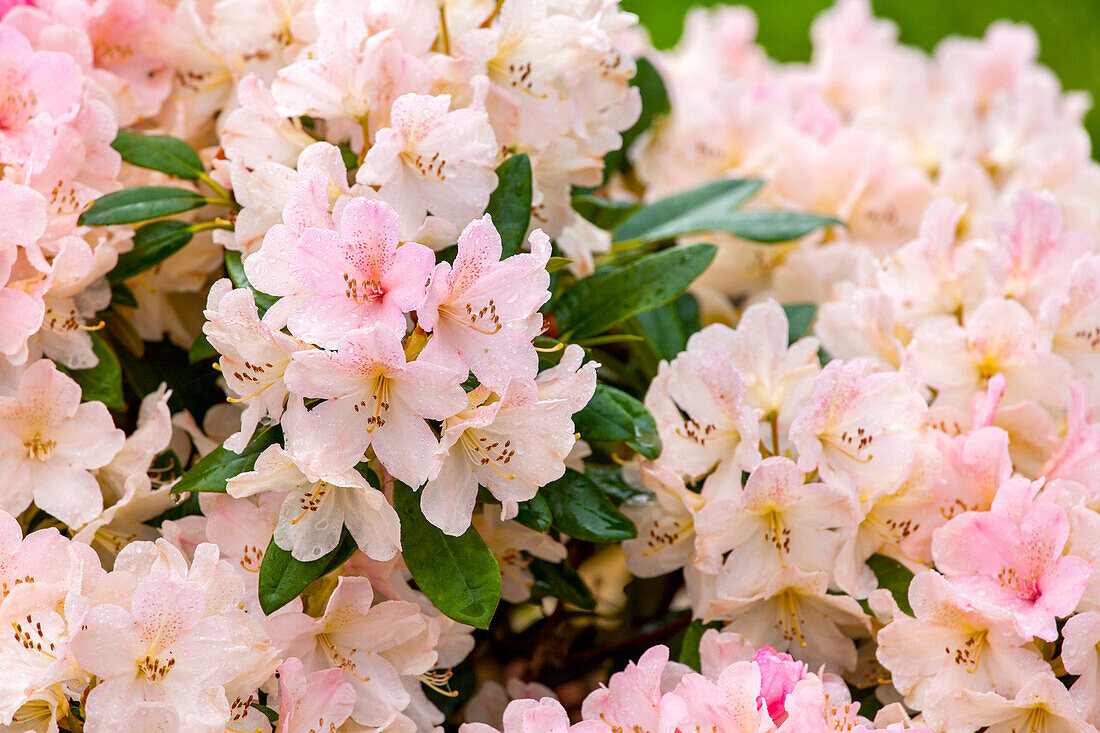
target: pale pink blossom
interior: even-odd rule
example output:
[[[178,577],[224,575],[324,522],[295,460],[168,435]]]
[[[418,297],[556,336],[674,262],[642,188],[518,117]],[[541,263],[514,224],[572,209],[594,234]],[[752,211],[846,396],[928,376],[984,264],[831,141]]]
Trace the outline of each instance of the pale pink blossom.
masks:
[[[482,385],[468,394],[468,407],[443,421],[442,441],[435,455],[435,465],[423,491],[421,505],[427,519],[450,535],[461,535],[468,526],[480,484],[502,502],[501,518],[506,520],[515,516],[520,502],[530,499],[542,485],[561,477],[566,470],[564,461],[576,441],[572,416],[590,400],[595,388],[595,362],[582,363],[584,350],[572,344],[564,352],[558,365],[545,371],[534,382],[513,378],[498,396]]]
[[[433,335],[425,350],[442,362],[469,369],[480,382],[493,390],[502,391],[510,379],[530,379],[536,375],[538,358],[530,342],[542,330],[542,317],[536,312],[549,298],[549,276],[544,267],[551,253],[549,239],[539,230],[529,236],[531,253],[518,253],[501,261],[501,239],[487,214],[466,226],[458,240],[458,252],[453,265],[441,261],[433,269],[426,299],[417,309],[418,324]]]
[[[344,671],[337,667],[313,672],[307,676],[301,661],[292,656],[280,666],[277,673],[279,684],[279,718],[275,733],[304,733],[338,728],[348,719],[355,704],[355,690],[344,678]]]
[[[410,486],[419,487],[427,477],[432,465],[423,458],[435,452],[440,443],[424,418],[439,420],[452,417],[466,406],[466,396],[460,387],[466,374],[434,361],[427,352],[408,362],[400,340],[402,334],[384,323],[372,327],[342,333],[336,343],[337,351],[312,350],[296,353],[286,372],[287,385],[298,395],[326,400],[312,410],[324,422],[336,426],[341,439],[360,456],[370,445],[387,471]]]
[[[81,388],[46,359],[32,365],[22,376],[18,393],[14,397],[0,396],[0,464],[4,473],[2,509],[17,515],[33,503],[69,525],[78,527],[96,516],[103,507],[99,485],[90,471],[108,464],[123,446],[126,435],[115,427],[107,408],[100,402],[81,403]]]

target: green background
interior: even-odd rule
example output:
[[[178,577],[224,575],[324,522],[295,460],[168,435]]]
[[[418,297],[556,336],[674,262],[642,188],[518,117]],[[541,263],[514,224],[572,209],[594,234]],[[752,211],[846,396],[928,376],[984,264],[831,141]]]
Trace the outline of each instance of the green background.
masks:
[[[877,15],[894,19],[899,26],[902,42],[930,49],[946,35],[981,36],[992,21],[1003,18],[1032,25],[1038,33],[1041,45],[1040,60],[1057,74],[1065,88],[1090,92],[1095,100],[1100,98],[1100,0],[876,0],[873,4]],[[752,7],[759,20],[759,41],[773,58],[784,61],[807,60],[810,51],[809,26],[815,15],[832,4],[827,0],[748,0],[738,3]],[[662,47],[674,44],[680,33],[683,15],[690,6],[723,4],[712,0],[686,2],[682,0],[622,0],[623,8],[637,13],[652,35],[655,44]],[[1094,153],[1100,146],[1100,113],[1093,109],[1086,120],[1093,142]]]

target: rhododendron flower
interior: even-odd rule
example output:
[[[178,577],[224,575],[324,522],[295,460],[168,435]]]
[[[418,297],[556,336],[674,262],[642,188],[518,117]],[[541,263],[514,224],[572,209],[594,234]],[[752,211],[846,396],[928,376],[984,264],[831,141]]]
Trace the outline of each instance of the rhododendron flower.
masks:
[[[417,311],[419,326],[433,334],[425,351],[440,361],[471,371],[483,385],[501,392],[510,379],[532,379],[537,371],[538,357],[529,343],[542,329],[542,317],[536,312],[549,297],[549,276],[545,269],[551,250],[548,238],[538,229],[529,236],[530,254],[519,253],[501,261],[501,238],[488,215],[467,225],[458,240],[458,251],[453,266],[443,261],[433,269],[427,297]]]
[[[790,437],[799,453],[797,466],[804,471],[817,470],[824,481],[846,489],[857,491],[862,501],[874,498],[877,494],[898,488],[907,475],[913,460],[914,443],[925,412],[924,402],[900,373],[867,373],[867,363],[860,361],[846,363],[834,360],[825,367],[815,381],[813,392],[813,404],[805,408],[792,423]]]
[[[989,605],[1011,612],[1018,632],[1023,639],[1035,636],[1047,640],[1057,639],[1056,619],[1069,615],[1077,606],[1092,571],[1091,564],[1082,557],[1062,555],[1069,533],[1069,522],[1064,509],[1050,502],[1038,501],[1018,518],[998,511],[968,512],[955,518],[935,533],[933,540],[933,553],[936,565],[969,602],[980,608]]]
[[[973,731],[982,728],[990,733],[1009,733],[1022,730],[1041,730],[1056,733],[1090,733],[1096,728],[1084,721],[1070,694],[1051,672],[1035,674],[1014,696],[1006,697],[993,692],[975,692],[964,689],[950,707],[949,724],[952,730]]]
[[[495,168],[498,147],[482,102],[487,82],[474,80],[474,101],[473,106],[451,110],[451,96],[403,95],[395,100],[390,111],[390,127],[379,130],[356,175],[356,183],[376,187],[379,197],[395,208],[401,217],[403,238],[414,238],[428,212],[448,223],[455,233],[484,211],[496,182]]]
[[[337,231],[315,228],[306,229],[299,240],[290,265],[294,273],[315,295],[299,307],[290,317],[288,325],[294,335],[328,348],[335,347],[341,335],[349,331],[379,323],[404,331],[405,325],[403,313],[418,308],[424,300],[425,285],[435,259],[431,250],[413,241],[398,247],[398,214],[385,203],[358,198],[345,204],[336,222]]]
[[[478,534],[490,548],[501,569],[502,581],[502,599],[512,603],[518,603],[528,599],[535,579],[529,567],[531,560],[527,555],[557,564],[567,558],[567,550],[565,546],[551,537],[531,529],[517,522],[499,519],[492,508],[488,507],[473,516],[472,523]]]
[[[362,455],[369,444],[386,469],[398,479],[414,487],[422,485],[432,465],[422,458],[436,451],[438,441],[424,418],[443,419],[452,416],[465,406],[467,400],[460,386],[466,374],[435,362],[427,354],[407,363],[400,339],[404,332],[394,332],[387,323],[341,334],[335,352],[316,350],[296,354],[286,374],[287,384],[297,394],[328,399],[312,410],[327,423],[336,426],[357,455]]]
[[[329,437],[337,434],[339,422],[326,421],[324,414],[309,413],[300,401],[291,404],[283,422],[287,435],[287,446],[270,446],[257,458],[254,470],[237,475],[228,481],[227,492],[236,499],[267,491],[289,492],[283,501],[274,535],[275,543],[301,561],[314,560],[335,549],[345,526],[361,549],[374,559],[385,560],[393,556],[399,548],[399,522],[396,513],[379,491],[371,487],[355,467],[362,455],[358,441],[335,456],[328,443]]]
[[[305,733],[340,728],[350,715],[355,703],[355,690],[344,678],[344,672],[340,667],[316,671],[306,676],[302,662],[298,658],[290,657],[278,668],[279,688],[279,719],[276,733]]]
[[[595,389],[595,361],[582,365],[583,349],[571,344],[564,352],[558,365],[545,371],[534,382],[513,378],[499,396],[483,384],[468,394],[468,407],[443,421],[443,436],[435,456],[436,464],[423,490],[421,505],[426,518],[448,534],[461,535],[468,527],[479,483],[502,502],[501,517],[505,520],[516,516],[519,502],[531,499],[539,487],[562,476],[565,471],[565,459],[574,445],[575,437],[572,415],[590,401]]]
[[[743,490],[723,492],[700,511],[698,517],[699,544],[707,548],[699,555],[714,558],[730,552],[724,563],[711,565],[719,573],[716,583],[719,594],[741,597],[753,595],[785,567],[796,567],[808,572],[832,572],[841,543],[854,531],[859,518],[856,503],[849,492],[821,483],[805,483],[805,476],[789,458],[772,457],[764,460],[751,472]]]
[[[703,561],[704,551],[699,547],[704,544],[703,538],[697,538],[695,523],[697,515],[706,504],[705,498],[686,488],[682,479],[675,471],[658,463],[642,463],[641,468],[642,485],[654,495],[637,497],[623,503],[619,509],[638,527],[638,538],[623,541],[622,547],[626,555],[626,568],[637,577],[655,577],[691,564],[697,551],[701,554],[698,563]]]
[[[0,509],[13,514],[20,513],[33,503],[71,526],[78,527],[94,518],[103,508],[99,485],[90,471],[108,464],[124,445],[125,434],[116,428],[106,407],[100,402],[80,403],[81,389],[73,380],[63,374],[49,360],[40,360],[27,369],[20,380],[18,393],[14,397],[0,396],[0,472],[5,476],[0,493]]]
[[[323,616],[315,619],[300,613],[282,613],[271,618],[268,625],[273,638],[288,654],[299,658],[305,670],[312,673],[336,667],[341,669],[356,695],[350,717],[362,725],[376,727],[401,724],[401,712],[411,702],[399,676],[424,674],[435,666],[437,655],[433,648],[440,630],[414,604],[402,601],[385,601],[372,606],[373,594],[370,583],[365,578],[341,577],[329,600]]]
[[[129,609],[108,602],[90,609],[82,629],[72,638],[72,650],[80,665],[100,680],[87,697],[88,727],[107,730],[129,710],[157,704],[171,707],[182,723],[197,731],[222,731],[229,713],[229,705],[221,686],[241,672],[248,658],[249,635],[246,629],[227,615],[205,613],[204,591],[198,584],[170,576],[163,572],[153,572],[138,583]]]
[[[241,418],[241,430],[225,441],[225,448],[240,453],[248,443],[261,419],[279,420],[288,394],[282,377],[293,353],[305,347],[302,343],[272,327],[259,316],[252,291],[247,288],[234,289],[229,279],[222,279],[211,287],[204,315],[207,321],[202,328],[212,346],[220,353],[219,366],[235,401],[247,403]]]

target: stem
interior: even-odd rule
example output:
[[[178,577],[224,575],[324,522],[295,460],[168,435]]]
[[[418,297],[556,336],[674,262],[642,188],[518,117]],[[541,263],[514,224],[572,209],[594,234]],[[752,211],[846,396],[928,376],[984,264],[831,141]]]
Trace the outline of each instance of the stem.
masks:
[[[189,230],[193,233],[213,229],[234,230],[234,225],[220,218],[210,221],[197,223],[189,225]]]
[[[232,199],[229,191],[214,181],[206,172],[199,174],[199,179],[203,182],[220,197],[226,201],[231,201]]]
[[[451,50],[449,34],[446,16],[446,3],[441,3],[439,8],[440,12],[441,32],[440,39],[442,43],[444,54],[449,55],[451,54]]]
[[[480,24],[479,28],[488,28],[499,12],[503,4],[504,0],[497,0],[495,7],[491,14]]]

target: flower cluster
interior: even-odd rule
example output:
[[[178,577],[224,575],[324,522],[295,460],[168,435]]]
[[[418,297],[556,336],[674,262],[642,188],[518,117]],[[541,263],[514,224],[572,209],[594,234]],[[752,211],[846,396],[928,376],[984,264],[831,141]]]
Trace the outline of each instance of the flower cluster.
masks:
[[[909,730],[928,733],[928,728],[912,727],[902,706],[895,704],[880,710],[872,720],[860,715],[858,702],[853,703],[843,682],[830,673],[814,673],[803,663],[767,646],[756,651],[737,634],[708,630],[700,642],[701,673],[669,659],[669,650],[663,646],[653,647],[623,671],[612,675],[607,685],[589,694],[583,703],[581,720],[571,725],[565,710],[554,697],[514,700],[507,705],[495,727],[485,723],[468,723],[461,728],[462,733],[542,733],[567,730],[571,733],[610,733],[621,730],[673,731],[680,730],[774,731],[843,730],[859,733]]]

